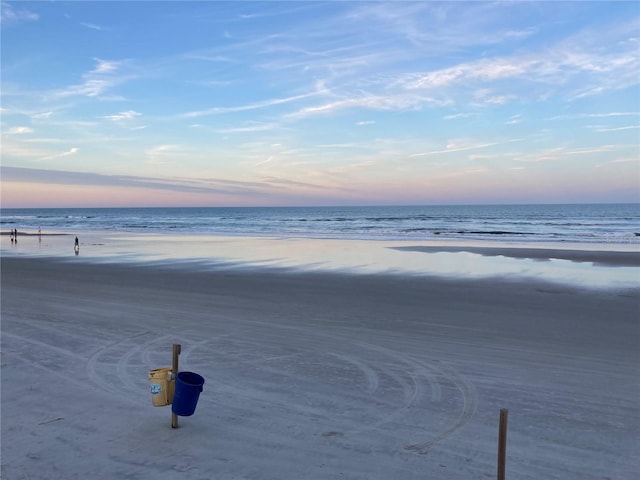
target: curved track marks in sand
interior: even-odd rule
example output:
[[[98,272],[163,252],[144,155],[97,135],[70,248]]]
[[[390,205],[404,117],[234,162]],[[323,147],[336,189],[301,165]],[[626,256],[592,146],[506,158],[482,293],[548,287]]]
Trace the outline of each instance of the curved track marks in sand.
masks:
[[[364,435],[392,435],[408,451],[422,454],[463,427],[473,416],[477,407],[477,396],[473,385],[463,379],[452,367],[419,355],[406,353],[400,345],[381,346],[373,343],[351,341],[349,335],[289,326],[266,325],[256,322],[206,338],[184,331],[179,338],[148,331],[121,337],[112,336],[110,342],[81,354],[38,339],[32,339],[16,333],[6,333],[8,340],[17,346],[13,356],[21,361],[28,361],[30,348],[38,350],[38,358],[60,359],[64,364],[84,366],[88,381],[75,383],[88,385],[115,398],[137,405],[148,400],[147,369],[170,365],[170,344],[177,342],[182,343],[181,366],[203,373],[210,388],[200,401],[215,404],[218,411],[222,405],[235,408],[257,404],[278,413],[283,421],[308,418],[319,429],[317,434],[341,442]],[[58,376],[57,368],[38,360],[39,367]],[[337,434],[324,435],[328,430]]]
[[[442,365],[436,366],[444,376],[447,381],[453,383],[460,393],[462,398],[462,407],[460,413],[454,420],[449,422],[447,426],[425,441],[404,446],[406,450],[413,451],[422,454],[426,453],[432,446],[448,437],[456,431],[461,428],[472,418],[476,411],[478,401],[476,391],[472,384],[468,383],[457,374],[452,368]]]
[[[365,392],[372,395],[377,390],[379,382],[379,377],[376,371],[371,366],[357,358],[333,352],[329,352],[329,354],[338,359],[351,364],[358,368],[363,374],[366,380],[366,385]]]
[[[375,345],[360,342],[361,347],[377,351],[382,355],[386,355],[405,365],[407,370],[414,379],[416,387],[416,394],[411,400],[405,404],[405,408],[413,407],[416,402],[418,386],[424,387],[426,382],[431,391],[431,403],[440,403],[443,395],[443,390],[448,392],[447,399],[448,403],[461,403],[460,411],[457,415],[455,410],[446,412],[446,417],[453,416],[453,419],[446,418],[445,426],[435,431],[425,432],[426,440],[406,445],[404,449],[422,454],[426,453],[429,448],[448,437],[461,428],[472,418],[477,409],[477,393],[472,384],[464,380],[453,368],[436,361],[419,360],[409,355]],[[427,415],[429,405],[421,412]],[[451,385],[457,390],[457,396],[452,390]],[[423,380],[418,383],[417,378]]]
[[[31,345],[39,349],[44,350],[48,350],[56,353],[56,354],[76,360],[84,360],[85,357],[70,350],[58,347],[42,341],[16,334],[10,333],[6,331],[2,333],[3,337],[7,338],[8,337],[12,339],[12,341],[23,342]]]
[[[141,383],[138,375],[132,371],[131,365],[133,357],[137,355],[143,357],[148,350],[161,341],[166,341],[165,337],[154,337],[151,332],[147,331],[133,336],[129,336],[99,348],[89,358],[86,363],[86,371],[89,381],[102,390],[112,395],[138,404],[144,391],[141,387]],[[136,364],[138,371],[142,370],[143,364]],[[148,337],[143,343],[139,340],[144,337]]]
[[[418,438],[403,446],[407,451],[423,453],[465,426],[477,410],[477,395],[474,387],[452,368],[437,361],[410,355],[399,350],[362,342],[355,343],[340,335],[288,326],[284,328],[257,324],[247,336],[225,335],[192,343],[184,352],[184,360],[190,360],[196,370],[202,368],[209,371],[207,381],[215,390],[215,404],[237,406],[239,398],[247,402],[257,402],[294,415],[307,415],[331,426],[330,430],[341,434],[331,436],[345,440],[350,436],[395,430],[398,425],[415,425],[415,430],[405,440]],[[202,401],[208,402],[206,394]]]

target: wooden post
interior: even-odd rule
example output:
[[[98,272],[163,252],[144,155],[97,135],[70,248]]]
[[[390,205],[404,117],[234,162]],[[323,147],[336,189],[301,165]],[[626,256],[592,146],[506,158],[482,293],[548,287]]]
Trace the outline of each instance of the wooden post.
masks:
[[[174,398],[175,396],[175,392],[176,380],[179,369],[179,356],[181,352],[181,344],[173,344],[172,361],[172,380],[174,383]],[[172,412],[171,417],[171,428],[178,428],[178,416]]]
[[[500,412],[499,431],[498,444],[498,459],[497,476],[497,480],[505,480],[506,454],[507,429],[508,413],[508,409],[501,409]]]

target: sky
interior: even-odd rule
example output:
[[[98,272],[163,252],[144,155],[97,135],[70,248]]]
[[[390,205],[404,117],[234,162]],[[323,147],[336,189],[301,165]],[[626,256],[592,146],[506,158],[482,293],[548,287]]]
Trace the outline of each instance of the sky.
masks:
[[[347,2],[87,1],[53,2],[1,2],[1,207],[384,205],[640,202],[640,2]]]

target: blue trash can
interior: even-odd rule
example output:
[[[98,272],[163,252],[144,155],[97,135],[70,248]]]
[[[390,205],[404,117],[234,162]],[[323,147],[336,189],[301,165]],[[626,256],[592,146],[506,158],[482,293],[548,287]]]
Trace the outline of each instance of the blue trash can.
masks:
[[[203,389],[204,378],[198,374],[191,372],[184,371],[177,374],[175,389],[172,406],[172,412],[177,415],[182,416],[191,416],[195,411],[199,396]]]

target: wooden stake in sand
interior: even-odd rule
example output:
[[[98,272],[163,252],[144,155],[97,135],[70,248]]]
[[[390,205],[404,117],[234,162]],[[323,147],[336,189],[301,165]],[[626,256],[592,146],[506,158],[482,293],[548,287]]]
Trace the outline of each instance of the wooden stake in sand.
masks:
[[[501,409],[500,412],[499,428],[498,447],[498,459],[497,476],[497,480],[505,480],[506,454],[507,429],[508,411],[507,409]]]
[[[181,352],[181,344],[173,344],[172,369],[172,377],[171,379],[174,383],[174,396],[175,394],[175,384],[177,377],[179,365],[179,356]],[[178,428],[178,415],[174,414],[172,409],[171,424],[171,428]]]

